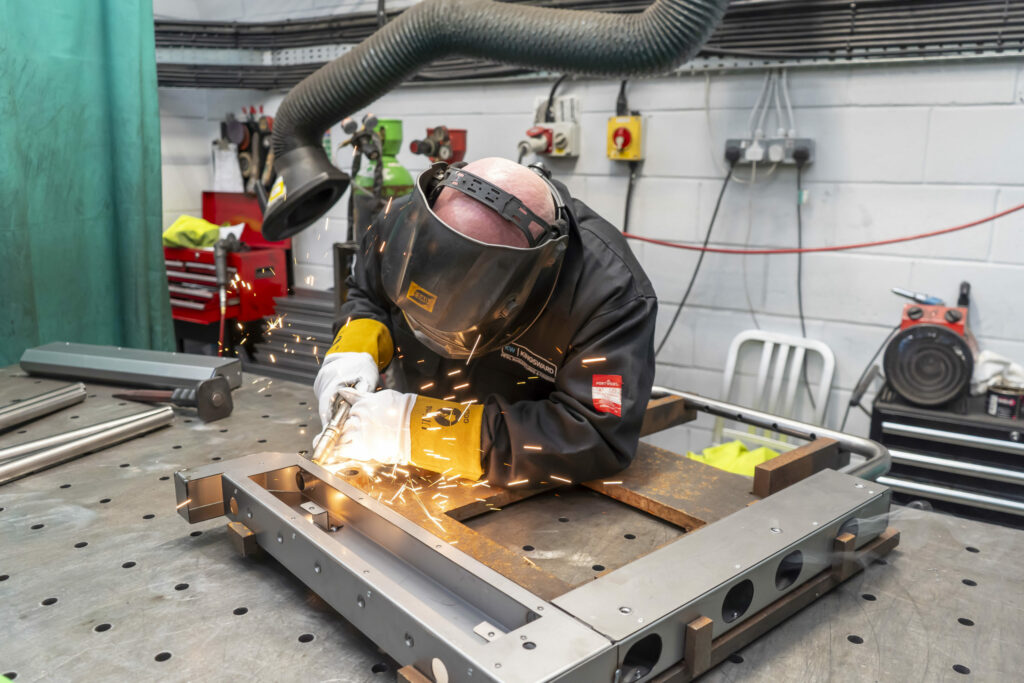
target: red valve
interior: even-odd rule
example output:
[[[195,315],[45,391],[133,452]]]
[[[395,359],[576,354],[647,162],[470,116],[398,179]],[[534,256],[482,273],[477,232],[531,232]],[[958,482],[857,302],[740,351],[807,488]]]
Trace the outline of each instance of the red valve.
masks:
[[[622,151],[630,145],[632,141],[630,130],[624,127],[618,127],[613,134],[613,143],[617,151]]]

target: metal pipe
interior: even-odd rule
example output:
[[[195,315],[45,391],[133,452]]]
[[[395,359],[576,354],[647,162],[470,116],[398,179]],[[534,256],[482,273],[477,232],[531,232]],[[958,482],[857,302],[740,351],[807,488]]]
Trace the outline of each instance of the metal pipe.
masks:
[[[899,436],[914,438],[970,448],[981,448],[987,450],[1017,455],[1024,455],[1024,444],[1006,440],[959,433],[913,425],[885,421],[881,424],[883,433]]]
[[[93,434],[104,431],[139,420],[149,413],[145,412],[110,420],[71,431],[64,432],[0,449],[0,465],[21,456],[57,446]]]
[[[877,479],[878,483],[885,485],[898,492],[922,495],[928,498],[1017,515],[1024,515],[1024,502],[964,491],[886,476],[882,476]]]
[[[5,429],[29,421],[83,401],[86,397],[86,389],[84,384],[76,383],[17,402],[0,409],[0,430]]]
[[[652,390],[652,395],[665,394],[681,397],[692,407],[710,414],[812,441],[822,437],[836,440],[841,450],[865,456],[866,461],[845,468],[841,471],[860,478],[874,480],[890,471],[891,459],[888,450],[878,442],[783,417],[757,411],[741,406],[663,387],[655,386]]]
[[[169,424],[173,419],[173,408],[165,406],[131,416],[138,418],[131,421],[103,431],[94,433],[52,448],[21,456],[0,465],[0,485],[43,469],[61,464],[79,456],[108,447]]]

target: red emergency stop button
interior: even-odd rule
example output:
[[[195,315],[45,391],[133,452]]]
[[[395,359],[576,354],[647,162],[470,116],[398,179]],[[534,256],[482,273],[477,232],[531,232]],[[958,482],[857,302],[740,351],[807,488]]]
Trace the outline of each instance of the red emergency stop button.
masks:
[[[621,151],[628,147],[632,141],[632,136],[629,130],[625,127],[618,127],[613,134],[613,143],[615,146],[616,150]]]

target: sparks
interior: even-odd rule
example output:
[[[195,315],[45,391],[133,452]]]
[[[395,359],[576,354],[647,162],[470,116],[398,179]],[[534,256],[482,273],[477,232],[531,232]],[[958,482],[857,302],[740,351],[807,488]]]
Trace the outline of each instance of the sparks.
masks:
[[[513,481],[507,483],[507,486],[514,486],[526,483],[530,482],[529,481],[529,479],[523,479],[521,480]]]
[[[386,245],[386,241],[382,241],[381,245],[379,249],[379,253],[382,253]]]
[[[541,451],[543,447],[536,445],[524,445],[523,448],[527,450],[537,451]]]
[[[385,209],[384,215],[387,216],[390,210],[394,196],[390,196],[392,197],[389,197],[387,205]]]
[[[462,371],[461,369],[457,369],[447,373],[447,376],[451,377],[452,376],[460,374]]]
[[[455,399],[456,398],[455,395],[450,395],[445,397],[441,400],[450,401],[451,401]]]
[[[563,478],[558,476],[552,475],[550,475],[550,478],[564,483],[570,484],[574,483],[571,480]]]
[[[475,341],[470,353],[467,359],[466,364],[468,366],[474,354],[481,337],[478,333],[478,336]]]
[[[420,391],[424,391],[433,387],[436,384],[433,382],[428,382],[420,387]]]
[[[606,357],[595,357],[593,358],[586,358],[581,361],[583,364],[598,363],[606,361]]]
[[[176,506],[176,509],[182,509],[180,508],[187,506],[190,502],[191,504],[192,500],[191,497],[180,504]]]
[[[276,358],[274,354],[270,352],[269,356],[272,363],[276,363]]]
[[[617,481],[605,481],[601,483],[604,485],[617,485],[622,484],[621,480]]]
[[[457,391],[470,386],[468,382],[462,384],[452,387],[454,388],[452,389]]]
[[[484,480],[479,482],[478,482],[471,485],[471,487],[484,486],[488,485],[488,480]]]

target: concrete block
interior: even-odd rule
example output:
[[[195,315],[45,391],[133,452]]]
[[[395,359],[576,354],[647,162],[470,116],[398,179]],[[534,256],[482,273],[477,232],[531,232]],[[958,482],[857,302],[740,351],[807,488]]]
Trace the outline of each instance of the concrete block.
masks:
[[[219,128],[216,123],[205,119],[168,117],[161,117],[161,158],[163,164],[197,165],[210,163],[210,147],[213,140],[219,137]]]
[[[850,69],[848,87],[850,104],[861,106],[868,105],[928,105],[1012,103],[1017,65],[1009,60],[986,63],[936,63],[924,65],[892,65],[861,69]]]
[[[928,132],[927,154],[924,169],[927,181],[972,184],[1024,184],[1024,166],[1020,163],[1024,155],[1024,136],[1020,133],[1024,125],[1024,108],[1009,106],[982,106],[978,107],[947,107],[933,109]]]
[[[198,88],[173,88],[159,87],[158,92],[159,111],[161,118],[194,118],[203,119],[207,117],[207,97],[208,89]]]
[[[798,113],[801,135],[815,139],[817,147],[816,160],[805,169],[806,182],[915,182],[921,180],[928,126],[928,109],[923,107],[835,108],[837,107],[799,109]]]
[[[994,262],[1024,264],[1024,209],[996,220],[992,225],[992,238],[990,254],[990,259]],[[1024,204],[1024,189],[1008,188],[1001,188],[998,192],[998,196],[996,204],[996,212],[1002,211],[1012,207]]]
[[[817,223],[805,232],[805,241],[814,245],[836,245],[883,240],[957,225],[992,214],[996,201],[996,189],[987,187],[962,187],[919,185],[898,185],[844,183],[836,185],[834,222]],[[918,258],[951,258],[973,260],[985,260],[989,254],[992,226],[986,224],[962,232],[921,240],[859,250],[860,254],[892,254]]]

